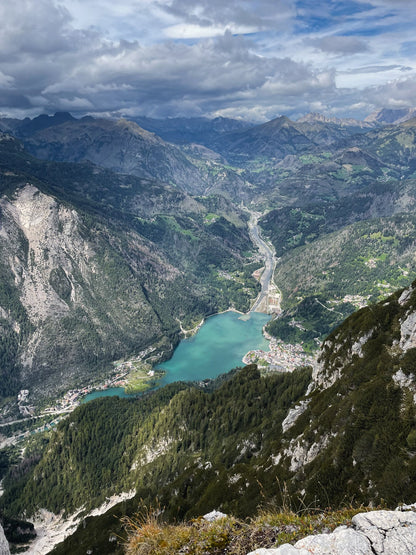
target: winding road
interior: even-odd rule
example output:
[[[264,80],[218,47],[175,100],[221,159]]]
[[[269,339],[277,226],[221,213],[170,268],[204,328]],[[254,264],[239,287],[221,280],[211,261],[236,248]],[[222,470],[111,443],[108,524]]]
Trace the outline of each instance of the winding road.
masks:
[[[258,311],[259,307],[269,293],[270,286],[272,281],[276,262],[274,250],[262,239],[258,221],[259,214],[252,212],[251,213],[249,224],[248,223],[250,236],[253,242],[258,248],[264,259],[265,267],[260,279],[261,291],[250,310],[250,312],[254,312]]]

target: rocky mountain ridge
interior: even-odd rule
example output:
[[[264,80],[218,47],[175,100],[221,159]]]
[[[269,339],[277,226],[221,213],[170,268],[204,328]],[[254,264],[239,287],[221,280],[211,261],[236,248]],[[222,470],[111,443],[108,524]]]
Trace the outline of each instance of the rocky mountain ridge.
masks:
[[[255,125],[245,121],[221,117],[217,117],[213,119],[192,117],[194,118],[178,118],[156,119],[145,117],[137,117],[134,121],[144,128],[162,137],[165,141],[177,144],[184,144],[196,143],[215,150],[215,146],[218,141],[224,134],[247,129]]]
[[[395,124],[402,123],[416,116],[416,108],[389,109],[387,108],[383,108],[368,115],[363,122],[372,123]]]
[[[259,125],[249,125],[233,120],[148,120],[139,120],[151,130],[147,131],[131,121],[96,119],[88,116],[78,120],[68,114],[63,113],[53,116],[40,116],[32,120],[0,120],[0,126],[20,136],[31,153],[44,159],[67,161],[89,160],[116,171],[165,181],[194,194],[221,193],[235,200],[251,201],[260,206],[266,203],[269,207],[313,199],[313,192],[319,199],[351,193],[351,186],[355,189],[390,178],[401,179],[412,175],[412,135],[406,118],[394,120],[394,124],[361,122],[330,118],[317,114],[310,114],[294,122],[284,116]],[[155,130],[166,138],[179,141],[179,145],[170,144],[155,134]],[[340,181],[348,188],[340,187]],[[192,135],[187,135],[188,127]]]
[[[40,159],[73,162],[88,160],[98,165],[120,173],[137,175],[141,177],[154,178],[164,181],[174,183],[185,191],[193,183],[193,192],[203,192],[206,187],[203,177],[178,149],[169,145],[157,136],[126,120],[114,120],[101,119],[97,120],[89,118],[80,120],[70,120],[63,123],[45,128],[38,131],[25,140],[25,145],[29,152]]]
[[[297,123],[312,123],[317,122],[333,124],[337,124],[343,126],[350,126],[358,128],[366,128],[368,129],[374,127],[374,122],[367,119],[363,121],[352,118],[341,118],[326,116],[320,113],[313,112],[305,115],[297,119]]]
[[[233,193],[237,190],[244,198],[244,182],[238,174],[222,163],[218,157],[205,159],[191,151],[182,150],[173,144],[165,142],[162,138],[152,132],[142,128],[135,122],[123,119],[98,119],[87,116],[77,120],[67,113],[58,113],[53,116],[40,116],[31,120],[0,120],[0,129],[10,132],[23,141],[25,147],[32,155],[45,160],[72,162],[88,161],[116,172],[160,180],[192,194],[206,194],[220,191],[224,194]]]

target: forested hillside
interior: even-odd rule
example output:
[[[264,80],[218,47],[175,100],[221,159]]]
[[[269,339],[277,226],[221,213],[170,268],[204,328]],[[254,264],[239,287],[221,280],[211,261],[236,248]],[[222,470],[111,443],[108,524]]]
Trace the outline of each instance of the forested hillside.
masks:
[[[173,516],[197,515],[207,507],[213,508],[219,504],[241,515],[252,513],[261,499],[261,489],[257,481],[259,477],[252,467],[252,459],[263,458],[279,443],[281,423],[292,403],[304,394],[310,378],[310,372],[302,371],[292,374],[261,378],[255,367],[247,367],[229,378],[211,393],[194,387],[177,384],[166,387],[143,399],[131,401],[115,398],[93,401],[79,408],[64,422],[60,424],[40,462],[18,484],[14,481],[2,505],[7,511],[33,513],[40,505],[55,512],[64,507],[70,512],[82,505],[91,508],[115,492],[137,488],[137,499],[143,498],[150,504],[157,497]],[[271,484],[275,478],[269,476],[266,483]],[[178,494],[172,497],[172,488],[178,490]],[[230,472],[236,477],[229,482]],[[57,476],[56,465],[61,469]],[[38,481],[42,475],[42,487]]]

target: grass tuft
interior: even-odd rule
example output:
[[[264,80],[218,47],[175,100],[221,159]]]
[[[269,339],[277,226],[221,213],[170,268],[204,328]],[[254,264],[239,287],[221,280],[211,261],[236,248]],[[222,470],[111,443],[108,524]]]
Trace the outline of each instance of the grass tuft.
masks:
[[[208,523],[202,517],[189,522],[174,525],[162,522],[162,511],[151,510],[136,515],[132,518],[124,518],[128,538],[124,548],[127,555],[170,555],[176,554],[209,555],[220,555],[226,553],[230,555],[243,555],[255,549],[276,547],[285,543],[294,543],[307,535],[331,532],[340,525],[350,526],[352,517],[359,512],[366,512],[373,509],[361,506],[357,507],[350,506],[337,510],[326,510],[297,513],[290,510],[261,512],[257,517],[249,521],[241,521],[229,516]]]

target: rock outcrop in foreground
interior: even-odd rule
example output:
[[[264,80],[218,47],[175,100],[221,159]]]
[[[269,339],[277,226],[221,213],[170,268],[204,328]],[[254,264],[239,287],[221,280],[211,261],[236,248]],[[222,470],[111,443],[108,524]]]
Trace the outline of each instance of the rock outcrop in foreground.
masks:
[[[10,551],[8,542],[4,534],[4,530],[0,524],[0,555],[10,555]]]
[[[375,512],[360,513],[352,518],[352,527],[342,526],[338,527],[332,533],[313,535],[300,540],[293,546],[289,544],[285,544],[277,548],[269,549],[257,549],[248,555],[308,555],[312,553],[316,555],[410,555],[416,553],[416,512],[409,510],[403,511],[399,510],[393,511],[380,510]]]

